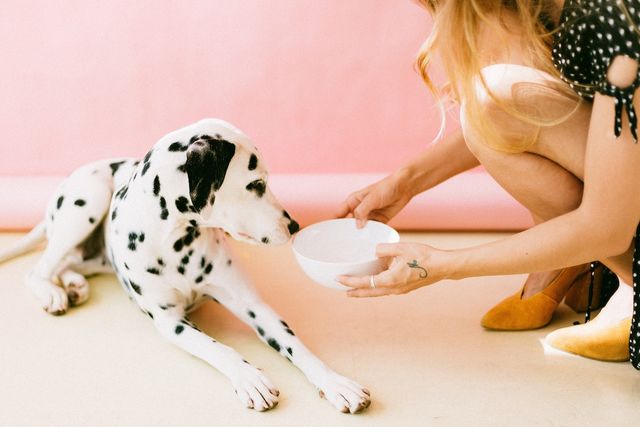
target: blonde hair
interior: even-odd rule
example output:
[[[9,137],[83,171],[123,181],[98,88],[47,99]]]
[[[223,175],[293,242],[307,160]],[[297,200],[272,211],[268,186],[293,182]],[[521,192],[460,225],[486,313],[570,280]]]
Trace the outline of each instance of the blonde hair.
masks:
[[[523,135],[521,140],[505,143],[504,138],[494,127],[490,121],[478,114],[467,115],[467,120],[470,126],[481,134],[488,146],[511,147],[514,152],[523,150],[536,140],[540,127],[560,123],[570,116],[578,107],[580,99],[566,84],[560,84],[554,87],[569,99],[575,101],[575,107],[566,115],[559,119],[551,120],[526,113],[508,99],[498,99],[489,89],[481,73],[478,37],[484,25],[499,26],[502,33],[509,33],[509,29],[504,19],[507,13],[516,18],[520,29],[525,36],[523,40],[525,44],[522,48],[526,65],[543,71],[559,79],[559,74],[553,65],[551,51],[553,40],[553,31],[550,27],[551,17],[557,7],[552,0],[509,0],[495,1],[473,0],[416,0],[430,11],[433,18],[433,28],[430,35],[421,48],[415,64],[428,88],[434,95],[443,111],[443,94],[430,77],[429,72],[432,58],[438,53],[450,86],[450,93],[455,100],[465,102],[465,107],[468,111],[481,112],[475,83],[479,80],[489,96],[497,107],[512,116],[534,125],[537,130],[531,135]],[[444,119],[439,135],[443,132]]]

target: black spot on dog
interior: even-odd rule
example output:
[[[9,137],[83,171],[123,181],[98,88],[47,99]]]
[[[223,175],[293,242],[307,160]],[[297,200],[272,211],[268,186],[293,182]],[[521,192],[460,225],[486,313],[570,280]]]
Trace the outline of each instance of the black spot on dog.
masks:
[[[212,263],[208,263],[205,269],[204,268],[204,273],[208,275],[209,274],[210,274],[213,268],[213,264]]]
[[[187,146],[185,146],[180,142],[175,142],[171,144],[168,149],[170,152],[174,152],[185,151],[187,148]]]
[[[231,266],[232,265],[232,261],[233,260],[229,259],[227,261],[227,266]]]
[[[177,271],[182,275],[186,274],[185,273],[185,268],[181,265],[177,267]]]
[[[280,352],[281,348],[280,344],[273,338],[269,338],[267,341],[267,342],[269,345],[270,346],[277,351]]]
[[[290,356],[293,356],[293,351],[291,347],[286,347],[286,351],[288,352]]]
[[[148,311],[145,313],[152,319],[154,319],[154,317],[152,313]]]
[[[174,242],[174,250],[177,252],[181,251],[184,247],[192,244],[194,240],[200,236],[200,232],[196,221],[192,220],[190,222],[191,225],[186,227],[186,233],[183,237],[179,239]],[[193,253],[193,249],[189,251],[189,257]]]
[[[157,262],[160,266],[164,266],[165,265],[163,260],[162,258],[158,258],[157,261]]]
[[[136,242],[138,237],[137,233],[131,232],[128,237],[129,241],[128,247],[131,251],[135,251],[137,248]]]
[[[262,243],[267,244],[270,242],[269,238],[267,237],[263,237],[261,240]]]
[[[146,154],[144,158],[143,159],[143,163],[148,163],[152,154],[153,150],[153,149],[146,153]]]
[[[246,313],[248,314],[250,318],[255,319],[256,317],[255,313],[252,311],[250,310]]]
[[[263,179],[258,179],[247,184],[246,189],[247,190],[251,192],[254,192],[258,197],[262,197],[264,194],[266,190],[266,185]]]
[[[213,139],[210,135],[204,134],[200,136],[200,139],[202,139],[206,141],[208,140],[212,140]]]
[[[203,268],[204,268],[205,264],[206,264],[206,260],[204,256],[201,259],[200,263],[200,267]]]
[[[128,242],[128,247],[131,251],[135,251],[137,248],[137,242],[141,242],[140,243],[144,242],[145,238],[144,232],[139,235],[138,234],[134,232],[130,232],[128,236],[129,244]]]
[[[184,213],[188,212],[189,208],[189,202],[187,198],[183,196],[180,196],[179,198],[175,200],[175,205],[179,212]]]
[[[122,199],[126,198],[126,197],[128,190],[128,185],[125,185],[119,189],[116,193],[116,198]]]
[[[257,326],[256,329],[260,336],[264,336],[265,332],[260,326]]]
[[[59,209],[60,209],[62,205],[64,200],[64,196],[60,196],[57,200],[56,205],[58,210]]]
[[[171,303],[170,303],[163,305],[159,305],[159,307],[163,310],[167,310],[168,308],[172,308],[176,307],[176,305]]]
[[[285,321],[281,320],[281,324],[285,327],[285,331],[290,334],[290,335],[295,336],[294,332],[291,330],[289,326]]]
[[[110,163],[109,165],[111,169],[111,173],[113,177],[114,176],[120,167],[121,165],[125,163],[125,161],[122,161],[118,162]]]
[[[117,215],[117,208],[113,208],[115,209],[112,211],[111,219],[114,220],[115,220],[115,219]]]
[[[74,204],[77,206],[81,207],[85,205],[86,203],[86,201],[82,199],[78,199],[76,200],[75,200]]]
[[[201,283],[203,280],[204,279],[202,275],[198,276],[195,280],[195,283]]]
[[[160,191],[160,182],[159,177],[160,176],[156,175],[153,182],[153,192],[154,196],[158,196]]]
[[[186,165],[184,164],[179,166],[178,165],[177,170],[180,172],[185,173],[186,171]]]
[[[124,267],[128,270],[130,270],[130,267],[126,264],[128,263],[124,263]]]
[[[182,333],[184,329],[184,326],[182,325],[177,325],[175,328],[175,334],[178,335]]]
[[[283,216],[288,219],[291,220],[291,218],[289,214],[285,209],[283,212]]]
[[[251,154],[248,166],[249,171],[250,170],[254,170],[257,168],[258,160],[257,156],[255,154]]]
[[[236,147],[234,144],[224,140],[205,140],[203,146],[198,145],[193,147],[187,153],[187,160],[185,166],[188,176],[191,201],[196,211],[202,210],[210,199],[210,194],[220,188],[223,182],[230,162],[236,151]]]
[[[157,268],[153,267],[147,268],[147,272],[154,275],[159,275],[160,273],[160,272]]]
[[[91,217],[88,218],[90,219],[88,219],[91,224],[95,223],[95,218]]]
[[[129,281],[130,283],[131,288],[139,295],[142,295],[142,291],[139,285],[138,285],[132,281]]]
[[[188,264],[190,259],[191,258],[187,255],[186,255],[181,259],[181,263],[184,264]]]
[[[166,206],[166,201],[164,197],[160,197],[160,202],[161,212],[160,216],[161,220],[165,220],[168,218],[169,212]]]
[[[144,176],[148,170],[150,166],[150,163],[145,163],[143,167],[141,175]]]

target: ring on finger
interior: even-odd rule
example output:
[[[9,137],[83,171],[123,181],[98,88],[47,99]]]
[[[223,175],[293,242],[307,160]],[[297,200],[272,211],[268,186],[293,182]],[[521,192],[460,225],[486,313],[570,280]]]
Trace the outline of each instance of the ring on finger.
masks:
[[[370,278],[370,287],[375,289],[376,287],[375,280],[373,275],[371,275]]]

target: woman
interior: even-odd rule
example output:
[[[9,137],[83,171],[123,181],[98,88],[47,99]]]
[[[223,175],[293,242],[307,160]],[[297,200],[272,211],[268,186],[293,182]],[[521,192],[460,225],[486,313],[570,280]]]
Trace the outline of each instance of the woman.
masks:
[[[576,308],[584,308],[577,289],[592,281],[612,285],[606,269],[588,274],[588,263],[597,259],[619,277],[620,285],[593,321],[555,331],[546,337],[549,344],[560,349],[600,360],[630,360],[640,370],[640,357],[635,339],[640,339],[640,325],[634,309],[634,290],[640,267],[640,253],[634,257],[640,219],[640,161],[635,110],[640,110],[640,0],[508,0],[489,2],[477,0],[420,0],[434,17],[434,30],[422,49],[417,64],[430,90],[438,94],[428,75],[428,61],[438,52],[449,80],[451,96],[460,103],[460,129],[390,176],[350,195],[340,207],[339,216],[353,215],[361,226],[368,218],[385,222],[398,213],[414,195],[481,163],[500,185],[531,211],[536,226],[499,241],[466,249],[445,251],[417,243],[378,245],[377,256],[392,258],[389,269],[372,277],[340,277],[340,282],[353,288],[349,296],[366,297],[405,293],[444,279],[460,279],[474,276],[531,273],[522,291],[499,304],[484,316],[483,325],[491,329],[531,329],[548,323],[555,308],[564,297]],[[636,291],[635,306],[640,299]]]

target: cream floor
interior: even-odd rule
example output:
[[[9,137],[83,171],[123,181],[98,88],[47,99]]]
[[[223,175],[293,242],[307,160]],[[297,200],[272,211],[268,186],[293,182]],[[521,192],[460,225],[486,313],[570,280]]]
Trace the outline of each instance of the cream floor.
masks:
[[[22,283],[22,277],[37,258],[38,252],[0,266],[0,426],[430,426],[632,426],[640,421],[640,375],[628,363],[605,363],[565,356],[545,356],[538,340],[551,330],[568,325],[579,317],[563,306],[550,326],[536,331],[513,333],[488,332],[479,327],[480,316],[498,300],[518,289],[524,276],[492,277],[442,283],[405,296],[363,300],[348,299],[338,291],[321,288],[306,279],[296,265],[288,246],[269,248],[241,246],[242,257],[263,298],[274,307],[314,352],[336,370],[355,379],[372,390],[373,404],[361,415],[344,415],[334,410],[290,363],[259,342],[251,331],[216,304],[205,305],[194,318],[204,331],[240,351],[252,363],[261,367],[282,392],[279,407],[267,413],[255,413],[240,406],[227,380],[203,362],[169,345],[155,332],[152,323],[127,298],[112,275],[93,278],[91,301],[59,318],[45,314]],[[440,247],[460,247],[493,240],[504,234],[478,233],[403,233],[402,240],[425,242]],[[0,246],[12,243],[20,234],[0,233]]]

